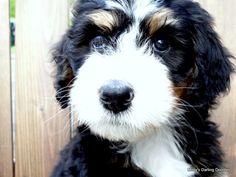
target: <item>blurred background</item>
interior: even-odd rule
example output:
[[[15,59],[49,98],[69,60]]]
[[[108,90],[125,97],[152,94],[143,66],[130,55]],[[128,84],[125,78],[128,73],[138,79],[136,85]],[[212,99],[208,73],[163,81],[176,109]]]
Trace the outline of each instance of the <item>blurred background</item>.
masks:
[[[70,24],[71,15],[70,11],[73,4],[73,0],[15,0],[0,0],[0,177],[48,177],[58,157],[59,152],[73,135],[73,131],[76,123],[70,110],[61,110],[55,101],[52,76],[53,66],[50,60],[50,50],[53,46],[63,34]],[[236,81],[235,76],[232,76],[231,91],[226,97],[219,97],[220,104],[217,109],[212,111],[212,120],[218,123],[220,129],[224,135],[221,139],[221,144],[225,152],[226,158],[226,166],[231,177],[236,177]],[[219,34],[224,45],[236,56],[236,0],[195,0],[211,13],[215,19],[215,29]]]

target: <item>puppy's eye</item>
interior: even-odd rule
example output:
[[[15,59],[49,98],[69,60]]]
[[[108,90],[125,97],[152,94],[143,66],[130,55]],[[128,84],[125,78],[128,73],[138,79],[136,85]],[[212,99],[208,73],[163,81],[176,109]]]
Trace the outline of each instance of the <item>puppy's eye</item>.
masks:
[[[153,46],[155,51],[160,52],[165,52],[169,50],[170,46],[170,45],[167,40],[163,39],[157,39],[154,43],[154,45]]]
[[[107,47],[108,43],[107,39],[105,37],[101,36],[98,36],[94,38],[91,42],[92,48],[97,51],[100,52],[101,52]]]

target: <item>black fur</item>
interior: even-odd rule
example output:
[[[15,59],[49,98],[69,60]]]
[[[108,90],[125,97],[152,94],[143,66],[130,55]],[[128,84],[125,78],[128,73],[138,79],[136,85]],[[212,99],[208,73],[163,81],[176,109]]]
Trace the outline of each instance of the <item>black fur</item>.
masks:
[[[129,162],[129,154],[125,153],[118,153],[116,149],[120,150],[120,147],[126,146],[121,143],[123,142],[111,142],[92,135],[88,128],[84,126],[78,127],[78,134],[74,137],[61,154],[61,158],[60,162],[55,169],[52,177],[98,177],[122,177],[145,177],[144,173],[133,167]]]
[[[186,140],[186,142],[182,142],[181,147],[184,152],[186,161],[198,169],[205,168],[215,169],[223,167],[223,154],[218,139],[221,135],[215,124],[208,119],[209,115],[209,111],[217,102],[217,97],[229,89],[230,79],[230,75],[233,71],[233,67],[229,59],[231,56],[227,49],[223,47],[217,35],[212,27],[212,17],[196,3],[189,0],[165,0],[162,5],[173,10],[175,14],[180,20],[180,25],[178,29],[174,29],[171,27],[164,27],[157,32],[151,40],[151,44],[155,42],[155,38],[159,36],[171,36],[172,44],[173,47],[169,53],[162,54],[163,62],[170,68],[172,81],[177,85],[182,83],[190,72],[191,78],[191,85],[192,89],[187,89],[182,99],[192,106],[183,106],[183,109],[187,110],[184,116],[186,119],[184,124],[176,125],[174,123],[172,128]],[[50,177],[144,177],[148,175],[132,165],[129,158],[129,153],[121,154],[111,147],[120,147],[125,142],[111,142],[97,137],[90,132],[88,128],[82,126],[78,130],[78,134],[74,137],[61,154],[61,158],[59,163]],[[63,108],[68,105],[68,97],[69,90],[77,71],[84,63],[87,55],[91,50],[90,43],[94,37],[101,33],[98,28],[87,19],[86,14],[90,11],[97,9],[106,9],[105,1],[101,0],[91,0],[85,1],[81,0],[75,7],[73,24],[55,50],[53,54],[57,69],[55,87],[58,92],[56,96]],[[125,29],[132,23],[132,19],[127,19],[122,22],[123,26],[116,30],[120,32]],[[204,172],[200,171],[198,176],[205,177],[212,176],[212,171]],[[145,28],[143,32],[143,38],[145,38]],[[117,34],[107,34],[114,37]],[[121,15],[122,19],[126,18]]]

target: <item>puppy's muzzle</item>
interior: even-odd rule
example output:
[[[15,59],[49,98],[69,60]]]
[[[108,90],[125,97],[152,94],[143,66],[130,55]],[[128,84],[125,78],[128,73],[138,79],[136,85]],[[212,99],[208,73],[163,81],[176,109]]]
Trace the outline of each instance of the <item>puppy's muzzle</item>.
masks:
[[[115,114],[122,112],[126,110],[131,106],[133,98],[134,98],[134,91],[131,85],[128,83],[124,81],[118,80],[111,80],[107,82],[100,88],[99,92],[100,96],[100,101],[105,109],[106,109],[114,113]]]

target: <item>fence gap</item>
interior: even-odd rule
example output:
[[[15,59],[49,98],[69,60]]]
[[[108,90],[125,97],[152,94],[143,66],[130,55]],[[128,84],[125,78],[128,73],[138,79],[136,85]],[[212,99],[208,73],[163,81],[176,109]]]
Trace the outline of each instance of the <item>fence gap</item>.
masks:
[[[9,0],[0,0],[0,56],[0,72],[1,70],[0,79],[0,99],[1,97],[0,106],[0,161],[0,177],[13,177],[13,171],[12,150],[12,133],[11,110],[11,76],[10,71],[11,73],[10,58],[10,39],[9,16]]]
[[[15,22],[15,0],[10,0],[9,4],[10,8],[10,66],[11,70],[10,74],[11,86],[11,108],[12,126],[12,152],[13,172],[13,176],[15,177],[15,160],[16,162],[15,155],[15,146],[16,128],[15,110],[16,94],[15,96],[16,90],[16,69],[16,65],[15,46],[15,27],[16,29]]]

